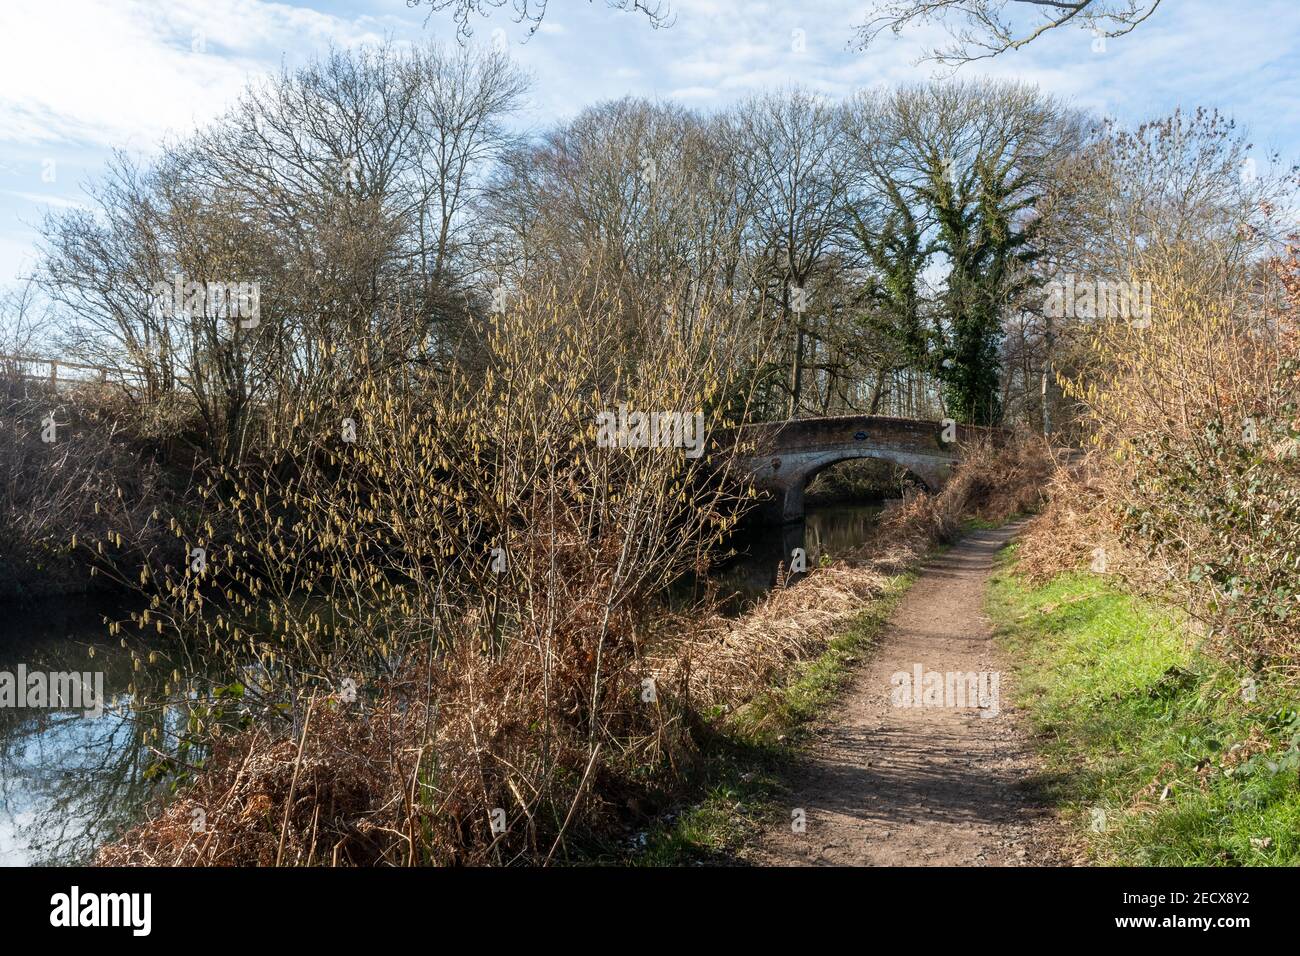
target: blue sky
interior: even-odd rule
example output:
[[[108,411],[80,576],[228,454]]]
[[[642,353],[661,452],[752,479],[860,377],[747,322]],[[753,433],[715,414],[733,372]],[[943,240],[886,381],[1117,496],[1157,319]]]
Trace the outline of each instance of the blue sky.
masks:
[[[86,202],[84,186],[100,175],[113,148],[148,157],[163,137],[179,137],[223,111],[249,78],[308,59],[328,46],[433,38],[455,42],[450,16],[407,7],[404,0],[321,0],[280,4],[261,0],[4,0],[0,7],[0,284],[9,283],[35,265],[37,227],[46,212]],[[538,128],[602,99],[629,94],[668,99],[704,109],[726,104],[760,89],[797,83],[836,98],[860,88],[928,78],[936,67],[915,63],[924,47],[944,39],[938,28],[883,38],[866,54],[851,48],[852,30],[868,8],[863,0],[769,3],[746,0],[670,0],[676,22],[657,31],[640,15],[611,10],[600,0],[552,0],[544,26],[524,45],[525,27],[511,22],[509,3],[476,28],[475,42],[504,41],[536,80],[523,125]],[[1091,34],[1072,28],[1054,31],[1024,50],[963,68],[962,75],[992,75],[1030,81],[1080,106],[1135,122],[1182,107],[1215,106],[1231,114],[1249,129],[1260,153],[1278,148],[1288,160],[1300,159],[1300,4],[1295,0],[1167,0],[1153,17],[1128,37],[1109,40],[1097,51]]]

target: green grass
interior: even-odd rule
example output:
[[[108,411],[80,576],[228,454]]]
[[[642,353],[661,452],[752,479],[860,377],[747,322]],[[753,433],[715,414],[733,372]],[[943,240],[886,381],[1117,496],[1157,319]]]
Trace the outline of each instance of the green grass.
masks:
[[[660,866],[744,862],[735,856],[765,824],[774,822],[782,812],[776,800],[781,793],[782,771],[787,768],[811,720],[835,701],[860,659],[871,650],[884,624],[916,576],[908,573],[893,577],[884,591],[863,610],[845,630],[832,639],[822,654],[794,666],[781,683],[755,697],[726,720],[706,743],[694,786],[703,797],[680,810],[671,820],[649,831],[644,848],[632,861],[641,865]]]
[[[964,535],[977,531],[988,530],[995,530],[1000,527],[1008,521],[1015,520],[1017,516],[1013,516],[1005,521],[995,521],[978,517],[969,517],[963,520],[960,525],[960,532]]]
[[[1016,667],[1019,704],[1027,708],[1049,764],[1043,787],[1076,828],[1093,862],[1116,865],[1300,865],[1300,716],[1296,691],[1279,681],[1212,658],[1201,650],[1191,628],[1173,612],[1123,593],[1103,578],[1086,574],[1064,574],[1042,587],[1032,587],[1014,573],[1013,549],[993,581],[988,605]],[[1248,700],[1241,681],[1255,680],[1255,700]]]

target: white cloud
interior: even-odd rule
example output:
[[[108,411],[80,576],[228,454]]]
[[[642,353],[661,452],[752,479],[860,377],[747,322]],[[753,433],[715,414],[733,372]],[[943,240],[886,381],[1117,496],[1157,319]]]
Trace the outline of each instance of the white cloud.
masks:
[[[7,191],[6,194],[36,205],[46,205],[60,209],[70,209],[74,208],[85,209],[90,208],[87,204],[78,200],[61,196],[17,191]]]
[[[332,42],[346,45],[382,37],[378,23],[368,18],[352,21],[302,8],[256,0],[173,0],[165,4],[135,0],[7,0],[0,8],[0,139],[18,143],[80,142],[94,145],[148,148],[166,134],[184,132],[217,114],[236,97],[249,77],[277,67],[282,55],[312,51]]]
[[[167,135],[183,136],[232,104],[251,77],[304,61],[332,44],[344,46],[378,42],[389,34],[400,40],[424,37],[424,14],[384,0],[373,0],[376,10],[344,17],[290,4],[247,0],[0,0],[0,188],[0,285],[32,267],[36,234],[33,226],[48,210],[80,206],[79,184],[98,176],[112,148],[147,157]],[[43,164],[58,157],[59,181],[40,194],[25,188],[41,179]]]
[[[398,42],[455,37],[450,14],[408,9],[402,0],[166,0],[0,0],[0,282],[33,235],[26,226],[40,205],[75,201],[76,169],[96,176],[110,146],[148,155],[166,133],[183,134],[231,104],[250,77],[304,61],[332,43],[349,46],[394,35]],[[756,0],[672,0],[673,26],[655,30],[642,14],[576,1],[554,6],[539,33],[521,45],[527,26],[513,22],[509,4],[475,24],[478,42],[501,30],[514,57],[535,76],[529,125],[540,129],[603,99],[628,95],[671,98],[701,110],[723,106],[766,88],[798,84],[835,99],[864,88],[922,80],[936,74],[934,66],[915,63],[926,48],[944,44],[946,33],[938,26],[884,36],[867,52],[852,49],[853,29],[866,13],[862,0],[785,4]],[[1165,5],[1130,36],[1109,40],[1105,54],[1093,54],[1089,33],[1069,28],[1053,31],[1023,51],[965,67],[958,76],[996,76],[1032,82],[1077,104],[1135,122],[1183,107],[1219,106],[1251,128],[1257,143],[1300,155],[1300,6],[1293,0],[1257,0],[1228,14],[1221,0],[1182,0]],[[58,199],[37,194],[42,158],[59,157]],[[802,30],[802,50],[796,49],[794,30]]]

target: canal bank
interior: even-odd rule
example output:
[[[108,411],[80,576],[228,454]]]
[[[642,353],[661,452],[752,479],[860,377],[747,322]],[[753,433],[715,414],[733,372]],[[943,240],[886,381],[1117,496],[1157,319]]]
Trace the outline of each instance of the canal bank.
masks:
[[[31,602],[8,611],[0,653],[0,670],[87,671],[103,674],[107,708],[101,718],[87,719],[74,709],[0,710],[0,865],[11,866],[88,863],[100,845],[140,818],[153,801],[165,798],[168,786],[152,769],[162,760],[176,757],[176,738],[186,725],[185,701],[166,701],[165,685],[181,685],[197,675],[181,670],[173,681],[172,666],[150,666],[148,653],[134,655],[109,636],[105,620],[123,619],[131,610],[109,596],[80,594]],[[810,570],[850,554],[867,539],[886,503],[872,501],[811,506],[804,521],[785,525],[749,525],[724,549],[735,553],[703,577],[681,582],[669,599],[674,606],[686,608],[712,590],[732,617],[745,613],[789,575],[792,554],[800,548]],[[141,671],[135,670],[135,657],[142,657]]]

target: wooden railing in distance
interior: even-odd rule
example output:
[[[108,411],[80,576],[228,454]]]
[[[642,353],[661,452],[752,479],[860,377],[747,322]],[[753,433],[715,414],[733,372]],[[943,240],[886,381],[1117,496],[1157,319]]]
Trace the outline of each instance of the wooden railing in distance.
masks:
[[[49,375],[44,375],[19,372],[19,377],[30,380],[48,380],[51,385],[57,387],[59,380],[58,374],[60,367],[71,369],[88,370],[98,373],[98,382],[105,383],[108,379],[108,369],[104,367],[68,361],[60,359],[50,359],[31,356],[0,354],[0,363],[12,363],[16,365],[49,365]],[[64,381],[70,383],[82,383],[91,379],[78,377],[65,377]]]

